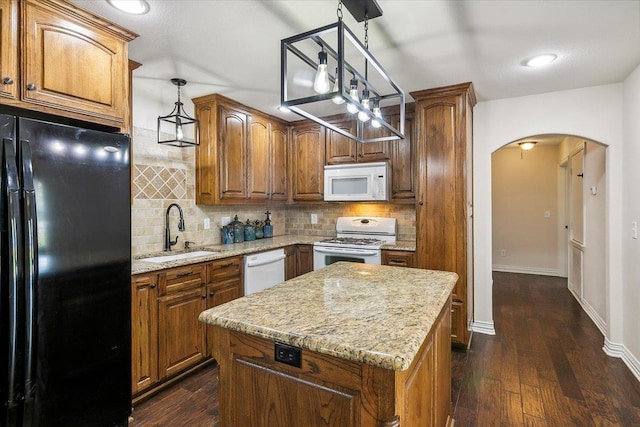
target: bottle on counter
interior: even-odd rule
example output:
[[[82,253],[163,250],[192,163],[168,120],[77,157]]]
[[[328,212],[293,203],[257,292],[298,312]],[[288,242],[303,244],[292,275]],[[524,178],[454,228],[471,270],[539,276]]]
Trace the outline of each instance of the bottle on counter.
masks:
[[[244,226],[244,240],[247,241],[252,241],[256,239],[256,237],[255,230],[253,225],[249,219],[248,218]]]
[[[233,236],[233,232],[231,229],[230,225],[226,225],[221,228],[221,243],[224,244],[230,244],[234,243]]]
[[[263,230],[264,238],[269,238],[273,237],[273,226],[271,225],[271,221],[270,217],[271,213],[272,212],[268,211],[266,213],[265,211],[266,218],[265,223],[263,227]]]
[[[229,224],[233,233],[233,242],[236,243],[240,243],[244,241],[244,226],[242,222],[238,220],[238,215],[234,215],[234,221]]]
[[[255,235],[256,239],[261,239],[264,237],[263,230],[263,225],[261,221],[256,219],[254,227],[255,229]]]

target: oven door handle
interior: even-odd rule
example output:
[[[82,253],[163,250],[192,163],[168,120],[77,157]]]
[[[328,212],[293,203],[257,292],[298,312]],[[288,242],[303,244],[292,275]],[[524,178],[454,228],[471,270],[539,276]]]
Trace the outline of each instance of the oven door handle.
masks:
[[[339,248],[332,249],[318,248],[317,247],[313,250],[320,253],[343,255],[343,254],[356,255],[370,255],[374,256],[378,254],[378,251],[371,251],[355,249],[347,250]]]

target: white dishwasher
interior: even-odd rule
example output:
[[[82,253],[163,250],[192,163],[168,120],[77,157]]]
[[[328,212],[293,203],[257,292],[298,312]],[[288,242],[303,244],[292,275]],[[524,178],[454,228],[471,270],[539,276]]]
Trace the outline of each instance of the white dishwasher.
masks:
[[[255,293],[284,281],[285,263],[285,253],[283,248],[275,250],[244,256],[244,271],[245,295]]]

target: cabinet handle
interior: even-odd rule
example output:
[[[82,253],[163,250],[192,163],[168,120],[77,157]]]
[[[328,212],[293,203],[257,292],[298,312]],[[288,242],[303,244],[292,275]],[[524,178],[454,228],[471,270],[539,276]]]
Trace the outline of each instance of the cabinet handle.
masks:
[[[363,154],[359,154],[358,156],[359,158],[363,158],[364,157]]]
[[[8,85],[10,85],[14,83],[14,80],[10,77],[4,77],[3,80],[3,84]]]
[[[32,83],[28,83],[26,86],[27,90],[36,90],[36,85]]]
[[[393,264],[405,264],[404,260],[394,259],[392,259],[388,261],[390,262],[388,263]]]
[[[189,272],[181,273],[177,274],[176,277],[177,278],[183,278],[189,276],[193,274],[193,271],[187,271]]]
[[[202,295],[202,299],[206,299],[208,297],[206,295]]]
[[[154,289],[158,286],[154,283],[152,283],[151,285],[150,283],[150,288],[153,289]]]

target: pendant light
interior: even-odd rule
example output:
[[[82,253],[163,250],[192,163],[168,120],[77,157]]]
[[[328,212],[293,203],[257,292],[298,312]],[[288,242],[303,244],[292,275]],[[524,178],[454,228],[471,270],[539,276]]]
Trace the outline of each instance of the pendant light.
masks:
[[[404,139],[405,94],[389,75],[381,64],[369,51],[368,38],[368,20],[383,16],[377,0],[339,0],[337,11],[338,22],[310,30],[281,40],[281,92],[280,105],[287,107],[293,112],[348,138],[361,142],[379,142]],[[364,22],[364,43],[359,40],[343,21],[343,5],[358,22]],[[346,113],[357,117],[357,126],[349,128],[339,127],[327,118]],[[381,112],[382,107],[397,107],[399,114],[398,120],[389,121]],[[365,132],[365,125],[383,128],[384,132]],[[335,71],[335,75],[327,70]]]
[[[189,116],[184,109],[181,100],[181,88],[187,84],[185,79],[174,78],[170,80],[178,89],[178,99],[172,112],[168,115],[158,117],[157,134],[158,143],[161,144],[179,147],[187,147],[199,145],[199,121]],[[185,138],[185,127],[193,126],[193,140],[189,140]],[[169,139],[162,139],[162,136],[167,134],[171,135]]]

